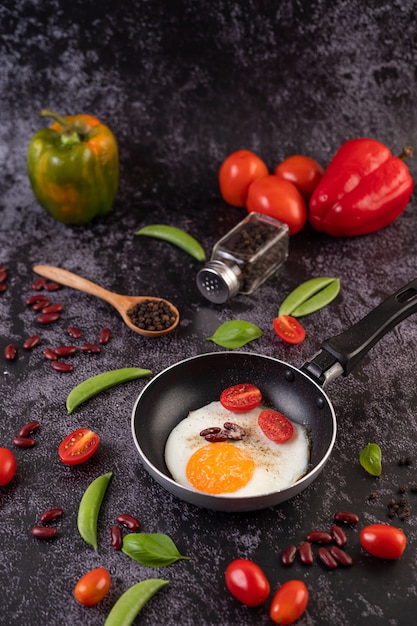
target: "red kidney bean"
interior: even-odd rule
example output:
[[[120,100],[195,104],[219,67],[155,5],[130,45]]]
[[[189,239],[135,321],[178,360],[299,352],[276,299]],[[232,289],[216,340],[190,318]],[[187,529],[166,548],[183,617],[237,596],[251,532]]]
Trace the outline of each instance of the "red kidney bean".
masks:
[[[47,291],[49,292],[56,291],[60,289],[61,289],[61,285],[58,283],[54,281],[46,281],[44,286]]]
[[[53,352],[58,356],[67,356],[75,354],[77,351],[77,347],[72,345],[64,345],[66,346],[61,346],[54,348]]]
[[[4,270],[0,270],[0,283],[4,283],[6,281],[7,277],[7,272],[4,268]]]
[[[306,565],[310,565],[312,564],[314,559],[313,555],[312,546],[307,540],[300,545],[299,550],[300,559],[302,563]]]
[[[27,423],[19,429],[18,436],[23,438],[30,437],[28,436],[38,430],[40,426],[40,422],[36,420],[34,420]]]
[[[16,447],[23,448],[29,448],[35,446],[36,442],[33,438],[26,436],[18,436],[13,439],[13,443]]]
[[[74,338],[78,338],[81,337],[82,333],[82,331],[76,327],[68,327],[66,330],[66,331],[70,336]]]
[[[36,295],[29,296],[26,300],[26,304],[31,305],[33,305],[43,300],[45,301],[49,299],[43,294],[34,294]]]
[[[7,290],[7,285],[4,283],[0,283],[0,292],[3,292]]]
[[[33,536],[40,539],[51,539],[55,537],[57,533],[57,531],[56,527],[36,526],[34,526],[31,531]]]
[[[329,569],[333,569],[337,568],[338,564],[336,560],[335,559],[326,548],[322,547],[318,549],[318,556],[321,562]]]
[[[129,514],[120,514],[116,519],[116,521],[132,531],[135,531],[139,529],[141,525],[140,521],[131,515]]]
[[[287,566],[292,565],[295,559],[296,555],[297,549],[295,545],[289,545],[288,547],[283,550],[281,557],[281,561],[283,565]]]
[[[88,353],[100,353],[100,347],[95,344],[89,343],[85,343],[80,346],[80,350],[83,352]]]
[[[349,524],[357,524],[359,521],[359,517],[355,513],[344,511],[339,511],[334,514],[334,521],[337,522]]]
[[[308,542],[315,543],[330,543],[334,540],[333,539],[332,535],[328,532],[324,531],[312,531],[307,534],[306,539]]]
[[[331,528],[331,532],[333,539],[337,546],[341,547],[347,544],[347,539],[346,535],[344,531],[341,527],[334,525]]]
[[[102,345],[104,345],[108,343],[110,339],[111,335],[111,332],[109,328],[103,328],[100,333],[99,338],[99,343]]]
[[[112,525],[110,530],[111,540],[111,546],[116,550],[120,550],[122,546],[123,538],[122,531],[120,527],[116,525]]]
[[[39,291],[43,289],[45,285],[46,281],[47,280],[43,277],[41,277],[34,281],[31,286],[33,290]]]
[[[57,303],[53,304],[50,304],[45,306],[45,308],[42,308],[42,313],[46,314],[53,313],[58,313],[62,312],[64,307],[61,303]]]
[[[49,324],[56,321],[61,317],[58,313],[51,313],[49,314],[43,314],[39,315],[36,319],[37,322],[41,324]]]
[[[66,363],[58,361],[52,361],[51,365],[54,370],[60,372],[65,373],[73,371],[73,365],[69,363]]]
[[[44,357],[49,360],[53,361],[57,361],[58,357],[54,351],[50,348],[46,348],[43,353]]]
[[[343,550],[336,546],[331,546],[329,550],[334,559],[340,564],[344,566],[348,566],[352,565],[353,562],[352,557]]]
[[[53,508],[43,512],[40,516],[40,521],[44,523],[48,523],[56,520],[63,516],[64,512],[63,509],[59,508]]]
[[[14,360],[16,356],[17,351],[15,345],[11,343],[7,345],[4,349],[4,357],[8,360]]]
[[[50,305],[50,301],[48,298],[44,297],[36,302],[32,305],[32,309],[35,311],[43,311],[44,308]]]
[[[33,349],[33,348],[39,344],[40,340],[40,336],[38,335],[34,335],[28,338],[27,338],[23,344],[23,348],[27,350]]]

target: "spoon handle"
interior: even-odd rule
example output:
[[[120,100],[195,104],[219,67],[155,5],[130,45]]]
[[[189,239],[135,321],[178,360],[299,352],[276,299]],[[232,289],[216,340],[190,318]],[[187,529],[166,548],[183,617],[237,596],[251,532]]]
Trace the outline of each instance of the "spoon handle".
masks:
[[[44,277],[64,285],[100,298],[113,305],[114,305],[118,295],[109,291],[87,279],[79,276],[69,271],[54,266],[44,265],[36,265],[32,268],[34,272]]]

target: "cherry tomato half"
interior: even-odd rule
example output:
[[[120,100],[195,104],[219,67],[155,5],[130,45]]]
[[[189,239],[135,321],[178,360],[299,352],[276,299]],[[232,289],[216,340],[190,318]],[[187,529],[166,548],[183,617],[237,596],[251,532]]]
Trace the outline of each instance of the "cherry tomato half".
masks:
[[[233,385],[223,391],[220,396],[220,402],[225,409],[234,412],[247,412],[257,407],[261,403],[262,397],[261,391],[255,385],[248,383]]]
[[[299,155],[292,155],[277,165],[274,171],[274,175],[289,181],[295,185],[306,201],[308,201],[321,178],[325,169],[315,160],[307,156]]]
[[[393,560],[401,557],[405,549],[407,541],[405,534],[401,529],[386,524],[376,523],[367,526],[362,529],[360,533],[360,542],[362,547],[368,552],[374,556],[384,559],[388,559]]]
[[[106,596],[109,591],[111,583],[110,575],[107,569],[100,567],[89,571],[76,583],[74,590],[74,597],[79,603],[85,606],[92,606],[97,604]]]
[[[265,602],[270,592],[270,585],[268,580],[262,569],[255,563],[246,559],[236,559],[227,566],[225,573],[225,579],[227,588],[234,597],[244,604],[251,607],[259,606]]]
[[[276,334],[282,339],[288,343],[293,344],[297,344],[303,341],[305,337],[305,330],[299,321],[294,317],[287,315],[282,315],[273,319],[273,327]]]
[[[280,412],[271,409],[267,409],[260,412],[258,416],[258,425],[267,437],[272,441],[279,443],[283,443],[289,440],[293,436],[294,428],[292,424],[288,418]]]
[[[289,580],[280,587],[273,597],[270,609],[270,618],[276,623],[285,625],[292,624],[303,614],[308,604],[309,592],[304,582],[300,580]]]
[[[16,472],[17,465],[15,456],[13,452],[7,448],[0,448],[0,486],[3,486],[9,483],[13,478]]]
[[[94,432],[86,428],[78,428],[64,439],[59,446],[58,451],[59,456],[62,462],[68,465],[74,465],[83,463],[90,458],[96,451],[100,442],[99,436]]]
[[[253,152],[246,150],[238,150],[227,157],[221,166],[219,172],[219,183],[221,195],[225,201],[233,206],[241,207],[245,207],[249,187],[253,182],[259,178],[269,174],[267,167],[263,161]]]
[[[246,205],[247,211],[262,213],[287,224],[291,235],[298,233],[304,227],[307,217],[307,211],[305,201],[301,194],[293,183],[273,175],[269,175],[258,179],[250,185]]]

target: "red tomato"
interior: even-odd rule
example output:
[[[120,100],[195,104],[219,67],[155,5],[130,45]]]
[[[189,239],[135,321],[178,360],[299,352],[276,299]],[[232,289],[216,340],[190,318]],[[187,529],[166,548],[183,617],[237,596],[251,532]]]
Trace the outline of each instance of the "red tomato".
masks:
[[[287,315],[282,315],[273,319],[273,327],[276,334],[282,339],[288,343],[293,344],[297,344],[303,341],[305,337],[305,330],[299,321],[294,317]]]
[[[226,202],[234,206],[241,207],[245,207],[249,186],[256,180],[269,174],[267,167],[263,161],[253,152],[246,150],[240,150],[233,153],[227,157],[221,166],[219,172],[219,183],[221,195]]]
[[[0,448],[0,486],[3,486],[9,483],[13,478],[16,472],[17,465],[15,456],[13,452],[7,448]]]
[[[96,451],[99,445],[100,439],[96,433],[86,428],[79,428],[70,434],[63,440],[59,446],[58,451],[59,456],[62,462],[69,465],[73,465],[80,464],[89,459]]]
[[[286,416],[279,412],[271,409],[261,411],[261,412],[258,416],[258,423],[260,428],[269,439],[277,443],[283,443],[289,440],[292,436],[294,432],[294,427],[290,421]]]
[[[289,181],[295,185],[306,201],[308,201],[321,178],[324,172],[324,168],[316,161],[308,156],[298,155],[292,155],[277,165],[274,171],[274,175]]]
[[[247,412],[257,407],[261,403],[262,397],[261,392],[254,384],[247,383],[231,386],[223,391],[220,396],[220,403],[228,410],[234,412]]]
[[[273,175],[269,175],[258,179],[250,185],[247,198],[246,207],[248,212],[258,212],[269,216],[287,224],[289,228],[290,236],[299,232],[305,224],[307,216],[306,204],[301,194],[293,183]]]
[[[405,534],[401,529],[386,524],[376,523],[367,526],[362,529],[360,533],[360,542],[362,547],[368,552],[374,556],[384,559],[397,559],[401,557],[405,549],[407,541]]]
[[[263,571],[256,563],[246,559],[236,559],[227,566],[225,573],[225,579],[227,588],[234,597],[244,604],[251,607],[259,606],[266,601],[270,592],[270,584]]]
[[[109,591],[111,583],[110,575],[107,569],[101,567],[89,571],[75,584],[74,593],[75,599],[81,604],[85,606],[92,606],[97,604],[106,596]]]
[[[300,580],[290,580],[282,584],[282,585],[275,594],[271,603],[270,614],[271,619],[276,623],[285,625],[294,623],[304,612],[308,604],[309,592],[304,582]]]

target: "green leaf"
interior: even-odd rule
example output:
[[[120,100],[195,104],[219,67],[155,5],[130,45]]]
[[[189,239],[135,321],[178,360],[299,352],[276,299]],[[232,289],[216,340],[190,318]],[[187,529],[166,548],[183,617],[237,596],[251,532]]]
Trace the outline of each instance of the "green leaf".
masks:
[[[360,463],[363,468],[370,474],[374,476],[380,476],[382,472],[382,466],[381,459],[382,457],[381,450],[378,444],[370,443],[362,450],[359,459]]]
[[[209,340],[222,347],[232,349],[241,347],[253,340],[257,339],[263,335],[263,331],[255,325],[249,322],[242,320],[231,320],[223,323],[212,336],[206,339]]]
[[[340,279],[328,277],[318,277],[309,280],[301,284],[288,295],[281,305],[278,312],[278,316],[285,315],[290,315],[294,317],[301,317],[312,313],[326,306],[336,298],[340,291]]]
[[[160,579],[147,579],[133,585],[122,594],[113,606],[105,622],[104,626],[131,626],[139,612],[143,607],[158,591],[169,583],[169,581]]]
[[[136,561],[145,566],[157,568],[169,565],[181,559],[189,560],[189,557],[181,555],[176,546],[170,537],[164,534],[158,533],[153,534],[137,533],[130,533],[123,538],[122,551]]]

